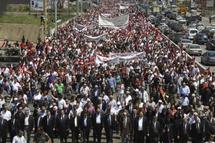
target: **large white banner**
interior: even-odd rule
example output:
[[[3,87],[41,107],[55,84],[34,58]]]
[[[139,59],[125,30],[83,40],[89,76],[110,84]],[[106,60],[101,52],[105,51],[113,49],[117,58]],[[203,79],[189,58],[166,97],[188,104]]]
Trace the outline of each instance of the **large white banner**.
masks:
[[[107,36],[107,34],[101,34],[103,35],[96,36],[92,36],[84,35],[85,38],[89,41],[97,41],[97,42],[101,40],[106,40]]]
[[[98,55],[96,55],[95,63],[97,64],[104,63],[108,63],[117,64],[121,62],[128,62],[135,59],[140,59],[144,57],[145,55],[145,53],[143,52],[139,52],[137,53],[122,53],[124,54],[116,53],[111,53],[110,52],[109,57],[105,57]]]
[[[88,30],[86,29],[88,28],[83,25],[79,24],[75,24],[75,27],[74,25],[73,29],[78,32],[82,32]]]
[[[105,17],[101,15],[99,15],[99,26],[103,27],[114,28],[118,28],[123,27],[128,25],[129,21],[129,15],[123,15],[118,17],[112,18]]]

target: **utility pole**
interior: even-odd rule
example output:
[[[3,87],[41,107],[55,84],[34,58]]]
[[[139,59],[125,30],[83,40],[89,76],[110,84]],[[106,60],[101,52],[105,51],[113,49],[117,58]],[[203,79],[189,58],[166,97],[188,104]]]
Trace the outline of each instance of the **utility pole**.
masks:
[[[47,29],[47,19],[48,21],[47,13],[47,0],[43,0],[43,4],[44,18],[44,22],[43,31],[43,35],[44,37],[42,38],[45,38],[45,36]]]
[[[79,16],[79,0],[76,0],[76,1],[77,10],[76,8],[77,16]]]
[[[83,0],[79,0],[81,1],[81,15],[83,12]]]
[[[57,6],[58,0],[55,0],[55,28],[57,31]]]

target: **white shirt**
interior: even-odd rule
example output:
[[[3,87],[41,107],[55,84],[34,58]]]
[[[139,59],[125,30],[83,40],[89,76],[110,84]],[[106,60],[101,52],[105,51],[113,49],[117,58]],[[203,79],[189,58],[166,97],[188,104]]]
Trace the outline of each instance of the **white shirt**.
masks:
[[[158,112],[161,113],[162,113],[164,106],[165,105],[161,104],[158,109]]]
[[[20,87],[21,89],[21,85],[17,82],[16,83],[12,83],[12,87],[13,91],[17,92],[19,89]]]
[[[188,106],[189,105],[189,101],[188,97],[186,97],[182,99],[182,106]]]
[[[66,103],[67,102],[63,99],[60,99],[62,100],[59,100],[58,105],[59,109],[63,109],[65,107]]]
[[[2,108],[2,104],[3,105],[6,103],[4,99],[0,99],[0,109]]]
[[[138,131],[142,131],[143,129],[143,118],[140,118],[138,121]]]
[[[38,94],[34,96],[34,100],[38,101],[41,100],[42,96],[39,92]]]
[[[23,97],[24,103],[27,104],[27,102],[28,98],[26,94],[24,94]]]
[[[25,121],[24,125],[27,126],[29,125],[29,116],[27,116],[26,118],[25,116]]]
[[[143,95],[143,102],[146,103],[149,101],[149,96],[147,92],[147,91],[144,90]]]
[[[97,124],[101,124],[101,117],[99,113],[96,117],[96,122]]]
[[[23,137],[25,136],[18,137],[20,136],[15,136],[13,139],[12,143],[27,143],[25,138]]]
[[[74,119],[74,124],[76,128],[78,124],[77,123],[77,115]]]
[[[126,105],[126,107],[131,99],[132,101],[132,99],[131,95],[129,95],[125,98]]]
[[[84,126],[87,126],[87,118],[85,116],[84,122]]]
[[[80,89],[80,93],[83,95],[87,95],[88,97],[90,90],[91,89],[87,86],[85,87],[81,87]]]
[[[3,119],[7,120],[7,121],[11,120],[11,116],[12,116],[11,112],[7,110],[6,112],[2,112],[2,115]]]

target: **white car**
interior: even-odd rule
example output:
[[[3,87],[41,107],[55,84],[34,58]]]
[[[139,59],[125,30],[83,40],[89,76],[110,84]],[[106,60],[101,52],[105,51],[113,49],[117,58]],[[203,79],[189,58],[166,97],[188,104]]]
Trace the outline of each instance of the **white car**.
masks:
[[[187,50],[186,49],[189,44],[192,44],[192,41],[188,39],[181,39],[179,43],[179,44],[183,50]]]
[[[188,38],[192,40],[193,40],[197,33],[199,33],[199,31],[195,28],[191,28],[189,29],[188,30]]]
[[[200,45],[196,44],[189,44],[186,48],[186,52],[191,55],[196,55],[201,56],[202,54],[202,50]]]

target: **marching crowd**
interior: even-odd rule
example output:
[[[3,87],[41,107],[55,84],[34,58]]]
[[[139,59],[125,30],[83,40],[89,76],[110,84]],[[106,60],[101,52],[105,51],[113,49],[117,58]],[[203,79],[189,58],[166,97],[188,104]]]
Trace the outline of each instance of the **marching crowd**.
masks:
[[[44,41],[38,40],[37,46],[23,39],[22,43],[16,46],[21,49],[22,58],[19,65],[15,67],[8,67],[4,66],[0,68],[0,142],[6,143],[7,137],[13,143],[28,143],[33,142],[37,143],[54,142],[54,138],[59,138],[61,143],[66,143],[71,136],[73,142],[79,142],[88,143],[90,133],[93,132],[93,143],[100,143],[103,131],[105,134],[105,139],[107,143],[113,142],[113,134],[120,134],[122,143],[185,143],[189,141],[193,143],[214,142],[215,128],[215,75],[208,70],[203,70],[195,63],[195,59],[188,58],[185,52],[173,45],[170,40],[163,36],[156,27],[150,24],[142,12],[138,11],[135,6],[131,6],[126,10],[120,11],[115,0],[112,4],[108,1],[104,1],[102,5],[91,10],[85,14],[72,20],[62,27],[58,28],[53,37],[48,38]],[[129,23],[126,28],[120,28],[116,29],[100,27],[97,22],[98,16],[102,13],[108,13],[110,17],[116,17],[129,12]],[[111,53],[131,53],[134,52],[146,52],[144,57],[137,57],[131,60],[114,63],[105,62],[103,63],[95,63],[96,55],[108,56]],[[90,41],[85,38],[85,35],[97,36],[105,33],[107,35],[106,40]],[[77,24],[84,25],[87,30],[77,31]],[[34,137],[30,136],[33,132]]]

